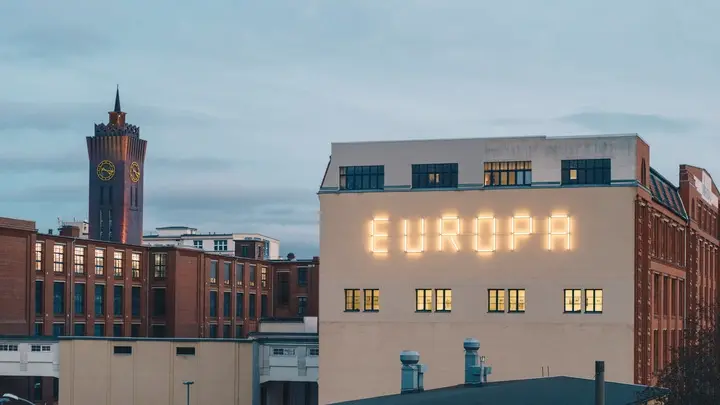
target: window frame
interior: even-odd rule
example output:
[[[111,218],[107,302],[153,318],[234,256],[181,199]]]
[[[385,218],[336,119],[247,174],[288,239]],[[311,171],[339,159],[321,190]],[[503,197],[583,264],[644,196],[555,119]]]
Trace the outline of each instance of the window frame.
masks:
[[[505,289],[492,288],[487,290],[488,294],[487,313],[505,313],[507,305],[506,293]],[[495,294],[495,299],[493,303],[492,296],[493,291]],[[495,305],[495,309],[491,309],[493,304]]]
[[[345,191],[361,191],[384,190],[384,165],[362,165],[358,166],[340,166],[338,170],[338,189]]]
[[[353,288],[354,289],[344,289],[345,308],[345,312],[359,312],[363,304],[362,301],[362,290]]]
[[[86,254],[87,250],[86,246],[74,246],[73,253],[73,270],[75,274],[81,274],[79,275],[85,274]]]
[[[579,186],[584,185],[610,185],[612,181],[612,158],[594,158],[592,159],[565,159],[561,160],[561,185]],[[592,174],[592,180],[588,180],[589,174]],[[598,176],[601,180],[596,180]]]
[[[484,162],[483,166],[484,172],[483,178],[484,182],[484,187],[492,188],[513,187],[528,187],[532,186],[532,160],[526,161],[494,161]],[[519,184],[518,179],[522,175],[523,181]],[[509,182],[511,177],[514,178],[513,183]],[[505,179],[505,184],[503,184],[503,176]]]
[[[58,274],[64,273],[65,269],[65,249],[66,245],[64,244],[55,243],[53,246],[53,272]]]
[[[582,313],[583,306],[584,302],[584,294],[582,289],[572,288],[563,288],[563,313],[569,314],[573,314]],[[579,302],[577,305],[577,309],[575,309],[575,294],[577,291],[579,294]],[[569,307],[567,302],[568,292],[571,292],[570,298],[572,299]],[[571,311],[567,309],[571,307]]]
[[[459,163],[424,163],[422,164],[412,164],[411,169],[412,177],[411,184],[411,188],[416,189],[457,189],[459,182]]]
[[[507,290],[508,305],[508,313],[526,313],[526,289],[513,288]],[[515,309],[513,309],[512,300],[512,294],[514,291],[517,295],[516,296]],[[522,309],[520,309],[520,295],[521,291],[523,298]]]
[[[118,279],[122,279],[124,274],[125,252],[120,250],[115,250],[113,253],[113,272],[114,278]]]
[[[167,258],[168,254],[163,252],[164,253],[153,253],[153,280],[162,280],[166,279],[167,275]]]
[[[435,298],[434,289],[430,288],[416,288],[415,291],[415,312],[420,313],[428,313],[433,312]],[[428,304],[427,298],[430,299]]]
[[[94,271],[96,276],[104,276],[105,262],[105,249],[99,248],[95,248],[94,257]]]
[[[585,313],[596,314],[602,314],[604,305],[604,294],[603,289],[593,288],[585,289],[584,294]],[[598,307],[597,300],[597,293],[600,292],[600,298],[599,310],[596,308]],[[592,293],[592,303],[589,302],[590,298],[590,294],[588,293]],[[588,310],[591,306],[593,310]]]
[[[363,295],[362,293],[363,301],[362,305],[363,309],[363,312],[379,312],[380,307],[379,302],[379,296],[380,288],[367,288],[363,290]],[[370,294],[368,297],[368,292]]]
[[[452,311],[452,289],[448,288],[439,288],[435,290],[434,298],[435,302],[435,312],[448,313]],[[448,291],[450,300],[449,304],[445,301],[448,297]],[[442,300],[440,300],[440,294],[442,291]]]
[[[131,252],[131,266],[132,278],[137,279],[139,279],[141,275],[141,269],[142,265],[141,263],[142,257],[141,253],[137,252]]]

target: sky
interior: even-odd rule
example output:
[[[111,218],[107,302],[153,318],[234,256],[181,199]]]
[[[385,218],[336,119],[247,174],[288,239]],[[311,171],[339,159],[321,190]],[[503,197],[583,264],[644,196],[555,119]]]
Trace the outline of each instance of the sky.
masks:
[[[719,177],[720,89],[720,1],[700,0],[686,3],[668,0],[515,0],[495,1],[473,0],[212,0],[204,2],[125,0],[119,3],[85,0],[54,2],[7,0],[0,2],[0,216],[35,220],[39,229],[57,228],[57,220],[87,217],[88,164],[85,137],[93,135],[93,123],[107,122],[107,111],[112,110],[117,83],[128,122],[139,126],[148,146],[145,169],[144,227],[148,232],[159,226],[188,225],[206,232],[258,232],[281,239],[281,251],[307,257],[318,254],[318,191],[333,142],[441,138],[638,133],[651,145],[651,165],[676,183],[679,163],[694,164]]]

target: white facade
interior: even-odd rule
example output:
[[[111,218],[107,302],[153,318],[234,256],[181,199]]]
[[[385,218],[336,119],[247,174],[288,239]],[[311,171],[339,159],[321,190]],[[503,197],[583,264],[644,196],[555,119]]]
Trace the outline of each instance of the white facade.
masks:
[[[59,377],[59,353],[57,341],[48,341],[42,340],[34,341],[23,338],[17,339],[4,339],[0,338],[0,376],[31,377]]]
[[[234,253],[234,242],[241,240],[257,240],[264,241],[265,247],[265,259],[272,260],[283,259],[280,255],[280,241],[260,234],[236,233],[199,233],[196,228],[181,226],[156,227],[156,233],[148,234],[143,236],[143,245],[152,246],[166,246],[170,245],[175,246],[192,247],[215,253],[233,255]]]

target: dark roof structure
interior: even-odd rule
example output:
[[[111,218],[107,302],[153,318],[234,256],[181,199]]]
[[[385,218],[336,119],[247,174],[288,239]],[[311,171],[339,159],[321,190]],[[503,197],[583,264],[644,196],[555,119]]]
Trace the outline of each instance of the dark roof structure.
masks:
[[[490,405],[595,405],[595,380],[559,376],[522,380],[491,382],[476,386],[467,386],[463,385],[404,394],[398,394],[338,403],[334,405]],[[637,385],[605,382],[605,405],[641,405],[651,400],[660,398],[668,394],[668,390]]]
[[[651,167],[650,170],[650,189],[653,199],[677,215],[686,220],[688,219],[687,213],[681,200],[678,189],[672,183]]]

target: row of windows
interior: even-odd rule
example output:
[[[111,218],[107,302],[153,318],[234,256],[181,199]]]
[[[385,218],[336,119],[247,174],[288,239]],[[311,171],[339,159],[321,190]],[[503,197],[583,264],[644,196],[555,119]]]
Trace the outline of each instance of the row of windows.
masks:
[[[53,282],[52,303],[52,311],[53,315],[64,315],[66,312],[66,283],[57,281]],[[72,312],[76,315],[85,315],[88,309],[86,303],[86,283],[74,283],[74,291],[72,292],[73,306]],[[95,284],[93,300],[92,304],[95,315],[104,315],[106,306],[106,285],[102,284]],[[124,316],[124,286],[116,285],[113,288],[113,316]],[[41,317],[44,312],[44,282],[40,280],[35,280],[35,313]],[[133,286],[131,292],[131,315],[134,317],[140,317],[141,297],[141,287],[137,286]],[[161,307],[156,308],[164,310],[164,302]]]
[[[223,276],[222,280],[224,285],[230,285],[232,281],[232,262],[223,262]],[[218,261],[210,261],[209,280],[210,284],[218,284]],[[237,286],[242,286],[244,278],[244,263],[236,263],[235,268],[235,278]],[[249,264],[249,287],[255,287],[257,278],[257,269],[255,264]],[[262,288],[267,288],[268,284],[268,268],[264,266],[261,266],[260,273],[260,283]]]
[[[603,313],[603,289],[564,289],[564,313]],[[522,313],[526,311],[526,289],[488,289],[487,302],[487,313]],[[452,308],[452,289],[415,289],[416,301],[415,312],[450,312]],[[376,312],[380,310],[379,299],[379,289],[345,289],[345,312],[357,312],[361,310],[367,312]]]
[[[53,247],[53,273],[64,273],[66,264],[65,251],[66,245],[62,244],[55,244]],[[75,274],[85,274],[86,268],[86,246],[75,246],[73,252],[73,261],[72,266]],[[116,278],[123,278],[125,263],[125,251],[114,251],[113,256],[113,273]],[[105,250],[97,247],[94,251],[94,272],[96,276],[105,276]],[[44,242],[36,242],[35,249],[35,271],[43,271]],[[141,266],[141,254],[136,252],[131,252],[131,270],[133,278],[140,278]]]
[[[218,291],[210,291],[209,298],[209,317],[217,317],[219,308],[218,301]],[[232,292],[224,292],[223,295],[222,312],[222,316],[227,318],[231,316],[232,308]],[[235,317],[243,317],[244,301],[244,293],[235,293]],[[256,294],[249,294],[248,309],[248,316],[252,319],[256,318]],[[260,317],[268,317],[268,296],[262,293],[261,298],[261,302]]]
[[[561,185],[606,185],[611,183],[611,158],[596,159],[561,160]],[[532,186],[532,161],[503,161],[501,162],[484,162],[484,186],[489,187],[518,186]],[[412,187],[424,189],[429,188],[458,188],[459,163],[432,163],[430,164],[412,164]],[[384,190],[384,166],[379,165],[374,166],[340,166],[339,171],[339,189],[344,190]]]

